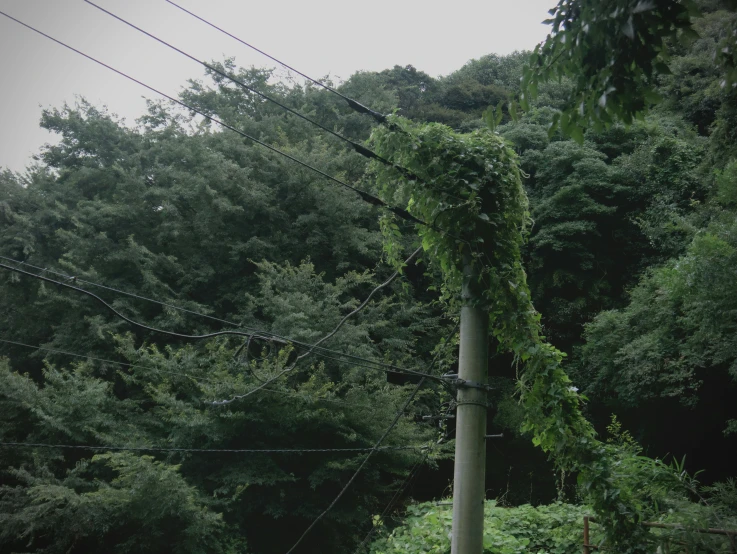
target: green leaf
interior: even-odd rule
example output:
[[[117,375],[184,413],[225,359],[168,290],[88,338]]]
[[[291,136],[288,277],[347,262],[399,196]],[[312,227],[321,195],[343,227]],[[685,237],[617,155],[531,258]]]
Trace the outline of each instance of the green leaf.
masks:
[[[568,132],[572,139],[579,144],[583,144],[584,140],[584,135],[583,128],[577,124],[572,124],[574,125],[570,126]]]
[[[660,103],[663,99],[662,95],[656,92],[651,89],[647,89],[643,91],[643,96],[647,102],[652,104],[656,104]]]
[[[657,73],[664,75],[671,75],[672,73],[670,67],[666,64],[662,62],[658,62],[654,64],[654,68]]]
[[[509,112],[511,117],[514,122],[518,122],[519,120],[518,105],[516,101],[515,100],[511,100],[508,105]]]
[[[494,108],[490,105],[487,109],[482,112],[482,119],[487,126],[491,131],[495,131],[498,123],[494,114]]]

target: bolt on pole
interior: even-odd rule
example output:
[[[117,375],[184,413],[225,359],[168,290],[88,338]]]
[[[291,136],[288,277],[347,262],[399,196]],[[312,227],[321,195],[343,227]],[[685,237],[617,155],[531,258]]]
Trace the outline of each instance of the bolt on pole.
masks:
[[[487,393],[483,387],[465,387],[461,384],[457,394],[456,435],[453,494],[453,517],[451,547],[451,554],[483,554],[483,528],[485,488]],[[478,307],[481,296],[478,286],[478,276],[473,269],[470,256],[467,255],[464,266],[463,305],[461,312],[460,328],[459,379],[483,384],[487,383],[488,337],[488,311]]]

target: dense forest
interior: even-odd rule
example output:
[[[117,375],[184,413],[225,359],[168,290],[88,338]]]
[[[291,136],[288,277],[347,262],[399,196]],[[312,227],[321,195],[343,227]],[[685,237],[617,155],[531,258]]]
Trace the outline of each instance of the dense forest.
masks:
[[[7,552],[285,553],[337,495],[404,403],[418,372],[453,373],[457,366],[456,314],[445,310],[436,269],[420,256],[314,352],[308,347],[328,334],[392,273],[379,206],[180,106],[154,98],[133,128],[87,101],[44,111],[40,125],[60,136],[59,144],[46,146],[24,173],[0,173],[0,551]],[[533,222],[522,254],[531,294],[548,341],[567,354],[564,364],[600,437],[634,455],[660,459],[683,477],[683,491],[660,491],[657,517],[662,521],[737,529],[737,470],[729,452],[737,448],[737,90],[725,85],[725,70],[713,61],[723,37],[737,27],[737,15],[717,2],[701,2],[702,15],[692,25],[698,36],[668,43],[668,66],[652,85],[659,101],[642,119],[588,128],[580,138],[551,127],[576,87],[571,77],[542,84],[519,118],[501,112],[493,130],[517,153]],[[449,552],[441,502],[452,488],[453,393],[437,380],[427,383],[345,494],[300,546],[301,552],[352,552],[375,527],[371,552]],[[516,387],[520,360],[491,349],[488,430],[505,436],[487,443],[488,552],[580,552],[581,516],[587,512],[585,492],[519,429],[524,418]],[[239,67],[229,58],[181,91],[180,101],[366,192],[380,194],[376,168],[353,148],[222,77],[223,71],[363,145],[378,125],[320,86],[273,77],[272,70]],[[490,133],[487,109],[518,97],[528,52],[474,59],[448,76],[435,78],[412,66],[356,74],[331,86],[375,110],[465,133]],[[394,231],[405,259],[419,245],[414,225],[396,219]],[[701,537],[690,552],[729,552],[729,541]],[[525,538],[532,524],[541,534]],[[227,329],[242,333],[209,337]]]

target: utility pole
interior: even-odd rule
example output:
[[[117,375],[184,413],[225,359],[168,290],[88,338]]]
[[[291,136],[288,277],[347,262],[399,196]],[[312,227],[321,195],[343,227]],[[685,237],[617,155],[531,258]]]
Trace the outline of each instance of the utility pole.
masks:
[[[489,316],[487,311],[479,307],[481,296],[478,280],[478,274],[473,268],[471,255],[467,254],[464,260],[464,280],[462,292],[463,305],[460,318],[459,385],[457,396],[455,461],[454,470],[451,554],[483,554],[483,528],[485,489],[485,480],[487,397],[488,322]]]

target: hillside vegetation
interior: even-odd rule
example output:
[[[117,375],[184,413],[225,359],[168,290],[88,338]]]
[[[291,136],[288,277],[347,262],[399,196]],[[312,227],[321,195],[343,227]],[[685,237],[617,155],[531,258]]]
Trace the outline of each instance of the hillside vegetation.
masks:
[[[45,111],[40,124],[60,137],[59,144],[45,147],[25,173],[0,172],[0,264],[91,291],[120,313],[149,327],[133,326],[87,295],[6,268],[0,276],[0,442],[99,447],[90,449],[0,445],[0,552],[284,553],[336,496],[393,419],[417,378],[395,368],[451,374],[456,367],[455,315],[443,310],[437,270],[420,257],[311,356],[250,397],[219,404],[260,386],[331,331],[394,271],[387,262],[418,247],[413,225],[397,221],[395,251],[387,251],[379,222],[382,210],[291,161],[168,103],[154,99],[135,127],[126,126],[102,107],[83,102]],[[737,27],[735,11],[702,1],[703,16],[694,22],[699,38],[669,45],[669,71],[651,84],[663,100],[633,124],[588,129],[579,142],[548,128],[574,88],[568,79],[540,85],[537,97],[517,122],[504,115],[495,129],[519,157],[532,223],[522,256],[531,294],[548,341],[567,354],[564,364],[576,390],[588,398],[583,410],[603,438],[628,453],[621,463],[636,476],[618,494],[634,505],[645,492],[660,502],[642,517],[686,525],[737,528],[736,466],[737,416],[737,87],[723,86],[724,70],[712,58],[725,33]],[[302,544],[303,552],[350,552],[378,524],[372,553],[448,552],[449,507],[438,506],[452,478],[453,422],[436,418],[452,407],[452,394],[436,381],[428,382],[351,487]],[[506,435],[487,449],[487,506],[486,552],[579,552],[587,499],[571,474],[561,473],[519,428],[525,416],[515,388],[520,367],[508,353],[491,354],[489,431]],[[418,123],[440,123],[459,133],[488,132],[485,109],[518,96],[527,52],[474,59],[448,76],[434,78],[411,66],[355,74],[335,87],[381,113],[395,112]],[[211,72],[182,90],[182,101],[365,191],[380,195],[375,169],[350,147]],[[277,81],[270,70],[239,67],[229,59],[217,67],[362,144],[370,139],[375,124],[320,87]],[[663,460],[683,479],[678,491],[636,481],[641,456]],[[676,536],[694,552],[728,552],[726,540]],[[236,328],[258,331],[255,337],[182,338]],[[326,449],[321,452],[227,452],[227,450]],[[375,519],[393,499],[387,518]],[[399,193],[391,203],[407,206]]]

